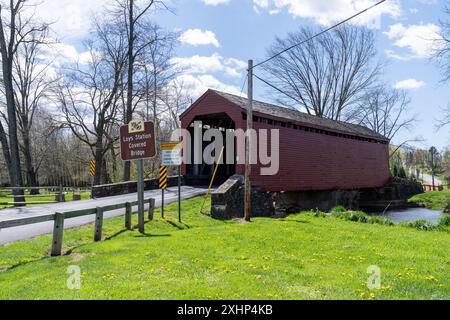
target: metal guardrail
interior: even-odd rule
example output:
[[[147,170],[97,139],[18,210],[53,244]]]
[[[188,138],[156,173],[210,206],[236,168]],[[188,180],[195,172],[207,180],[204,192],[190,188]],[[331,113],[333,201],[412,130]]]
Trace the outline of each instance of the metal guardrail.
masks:
[[[125,228],[128,230],[132,230],[132,207],[138,205],[138,201],[133,202],[128,202],[120,204],[81,210],[44,215],[26,218],[15,219],[3,221],[0,222],[0,230],[10,228],[54,221],[53,236],[51,251],[51,256],[60,256],[62,252],[62,248],[64,227],[64,223],[66,219],[71,219],[91,215],[96,215],[94,237],[94,241],[97,242],[102,240],[102,229],[104,212],[122,209],[126,209],[125,216]],[[148,215],[149,222],[153,220],[155,205],[155,199],[150,198],[144,201],[149,204]]]

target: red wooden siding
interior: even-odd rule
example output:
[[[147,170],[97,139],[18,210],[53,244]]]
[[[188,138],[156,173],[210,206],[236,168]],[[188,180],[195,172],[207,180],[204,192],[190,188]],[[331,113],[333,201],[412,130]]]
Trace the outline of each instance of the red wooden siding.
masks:
[[[274,176],[261,176],[259,167],[254,165],[252,175],[252,184],[268,191],[297,191],[349,189],[355,189],[385,186],[389,179],[389,145],[385,144],[362,141],[303,131],[291,128],[281,127],[255,122],[254,129],[280,129],[280,166],[279,173]],[[242,115],[244,110],[212,91],[209,91],[181,116],[182,128],[188,128],[196,116],[209,114],[226,113],[235,123],[237,128],[245,129],[246,124]],[[282,121],[296,122],[289,119],[278,118],[265,114],[254,113],[255,115]],[[237,165],[236,170],[237,174],[244,174],[244,165]],[[186,167],[184,166],[182,174],[186,174]]]

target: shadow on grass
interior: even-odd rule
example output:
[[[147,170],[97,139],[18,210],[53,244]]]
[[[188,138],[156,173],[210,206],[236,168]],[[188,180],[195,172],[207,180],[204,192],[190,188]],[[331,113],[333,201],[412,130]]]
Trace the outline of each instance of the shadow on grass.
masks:
[[[166,220],[167,223],[173,227],[179,230],[187,230],[192,228],[189,225],[181,223],[181,225],[178,224],[172,221]]]
[[[146,232],[143,234],[139,234],[134,236],[134,238],[151,238],[168,237],[172,237],[172,235],[168,234],[151,234]]]
[[[7,272],[29,264],[42,261],[50,257],[49,253],[48,255],[45,255],[40,258],[39,258],[32,260],[20,262],[9,267],[8,267],[1,269],[0,270],[0,275],[1,273],[5,273]]]
[[[50,256],[50,252],[47,252],[47,254],[42,256],[42,257],[31,260],[19,262],[9,267],[7,267],[0,269],[0,273],[7,272],[18,268],[30,264],[42,261],[49,258],[58,258],[57,256],[53,257]],[[78,245],[75,245],[67,249],[60,257],[66,257],[72,255],[76,250],[88,245],[89,245],[95,242],[92,241],[88,242],[84,242]],[[125,229],[115,233],[110,236],[104,238],[102,241],[109,241],[129,231]],[[158,237],[165,236],[167,235],[149,235],[147,236]],[[141,235],[142,238],[145,235]]]

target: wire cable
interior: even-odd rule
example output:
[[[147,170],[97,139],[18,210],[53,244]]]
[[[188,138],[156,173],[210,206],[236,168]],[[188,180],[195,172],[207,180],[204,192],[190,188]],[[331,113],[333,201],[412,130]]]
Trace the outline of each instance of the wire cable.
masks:
[[[244,78],[242,88],[241,86],[241,91],[239,97],[242,98],[243,92],[245,88],[246,82],[247,84],[248,74],[248,70]]]
[[[257,75],[255,74],[252,75],[259,80],[272,88],[285,95],[291,99],[297,102],[299,102],[298,99],[295,98],[290,95],[282,90],[278,88],[274,85],[263,79]]]
[[[387,1],[388,0],[382,0],[371,6],[361,11],[342,21],[326,29],[307,39],[299,43],[293,45],[283,50],[269,58],[253,66],[253,69],[272,60],[286,52],[291,50],[296,47],[301,45],[314,39],[336,28],[357,17],[378,6]]]

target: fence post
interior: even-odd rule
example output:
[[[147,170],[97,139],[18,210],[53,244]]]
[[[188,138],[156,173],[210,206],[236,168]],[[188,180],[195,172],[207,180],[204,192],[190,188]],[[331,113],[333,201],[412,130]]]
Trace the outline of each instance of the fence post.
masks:
[[[96,208],[97,214],[96,212],[95,230],[94,241],[97,242],[102,240],[102,234],[103,216],[103,212],[104,212],[103,208],[98,207]]]
[[[153,221],[154,217],[155,201],[155,199],[149,199],[149,204],[148,215],[148,219],[149,221]]]
[[[54,227],[53,232],[53,239],[51,252],[51,256],[61,256],[63,238],[64,224],[64,214],[62,213],[55,213]]]
[[[132,208],[131,203],[128,202],[124,205],[126,206],[125,223],[125,228],[128,230],[132,230]]]

